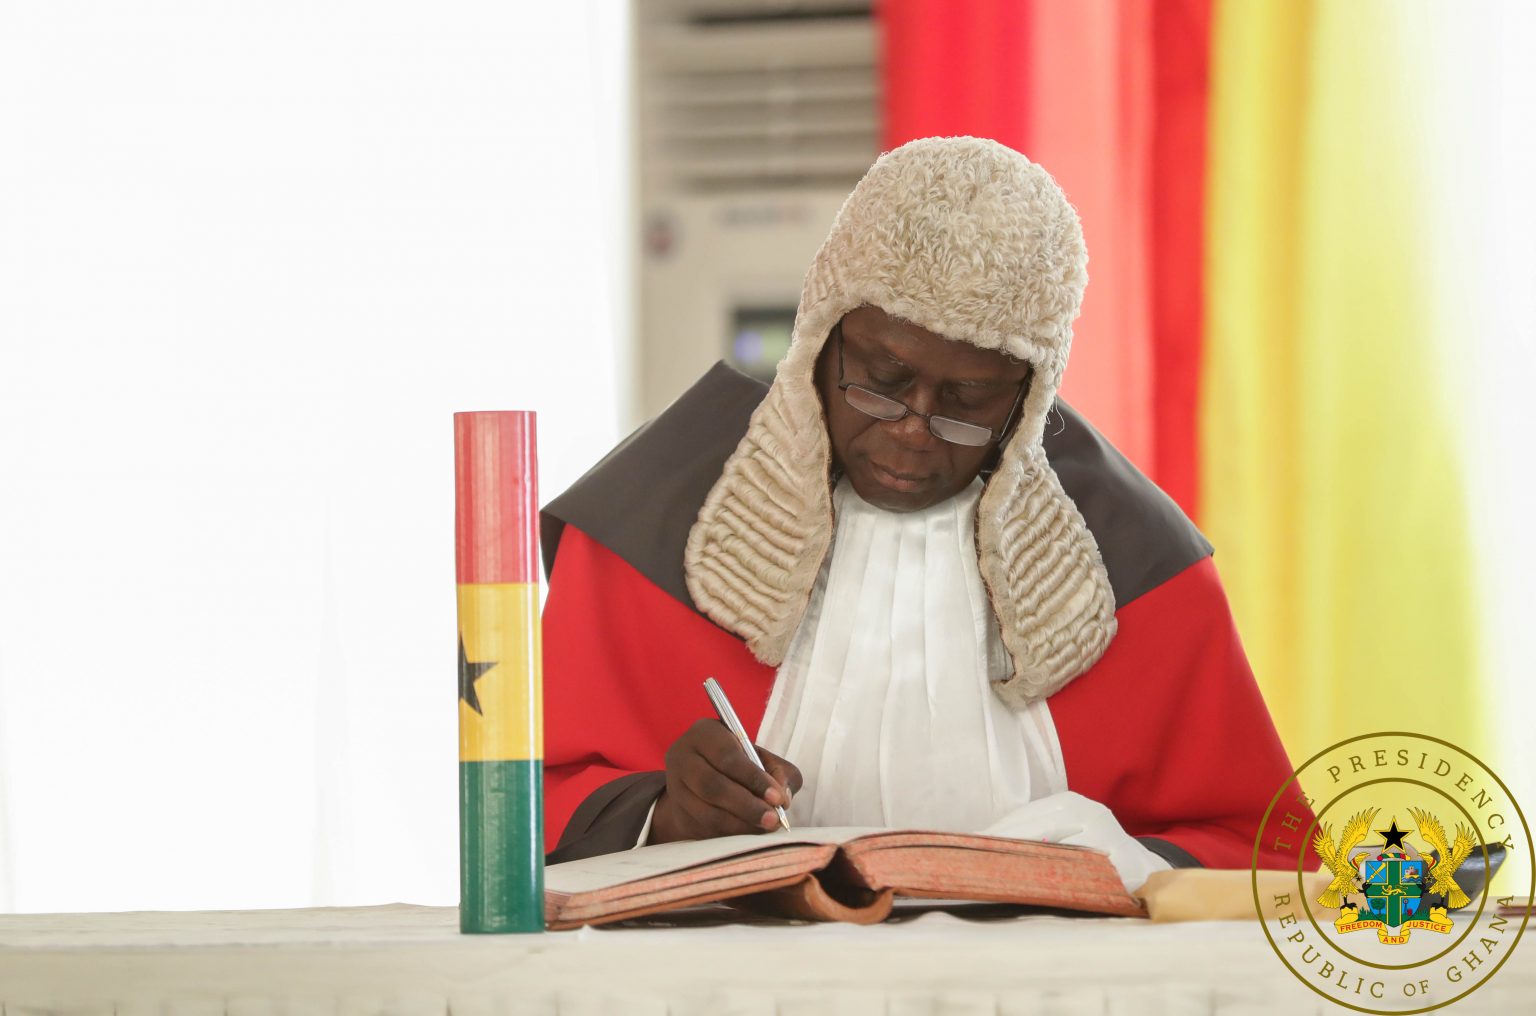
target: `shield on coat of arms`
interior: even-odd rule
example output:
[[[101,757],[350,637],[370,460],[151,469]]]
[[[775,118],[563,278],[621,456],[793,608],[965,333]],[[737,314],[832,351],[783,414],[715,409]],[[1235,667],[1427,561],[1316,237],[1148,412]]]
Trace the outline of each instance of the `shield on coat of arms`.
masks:
[[[1361,870],[1367,902],[1372,914],[1390,927],[1396,928],[1416,914],[1422,900],[1425,861],[1394,852],[1365,857],[1361,863]]]

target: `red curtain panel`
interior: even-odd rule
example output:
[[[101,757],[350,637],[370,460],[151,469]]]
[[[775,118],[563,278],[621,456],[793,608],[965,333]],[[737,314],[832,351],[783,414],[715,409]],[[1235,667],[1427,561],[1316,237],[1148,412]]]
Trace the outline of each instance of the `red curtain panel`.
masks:
[[[1210,0],[1056,0],[883,0],[876,10],[882,35],[885,148],[922,136],[967,134],[995,138],[1042,164],[1059,180],[1082,217],[1090,254],[1090,284],[1063,393],[1192,515],[1197,508],[1196,416],[1202,309],[1203,208]]]

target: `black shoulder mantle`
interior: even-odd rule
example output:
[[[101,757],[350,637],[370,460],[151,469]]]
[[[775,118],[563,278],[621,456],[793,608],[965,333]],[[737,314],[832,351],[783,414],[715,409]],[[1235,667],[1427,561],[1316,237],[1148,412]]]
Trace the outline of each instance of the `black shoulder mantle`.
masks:
[[[546,571],[552,569],[563,526],[574,525],[630,563],[649,580],[687,606],[694,607],[684,579],[683,552],[688,534],[709,492],[745,431],[751,414],[766,394],[768,387],[722,363],[717,364],[659,416],[635,431],[541,512],[541,540]],[[1211,546],[1176,505],[1070,406],[1060,400],[1047,420],[1044,447],[1066,493],[1073,499],[1098,543],[1119,608],[1212,553]]]

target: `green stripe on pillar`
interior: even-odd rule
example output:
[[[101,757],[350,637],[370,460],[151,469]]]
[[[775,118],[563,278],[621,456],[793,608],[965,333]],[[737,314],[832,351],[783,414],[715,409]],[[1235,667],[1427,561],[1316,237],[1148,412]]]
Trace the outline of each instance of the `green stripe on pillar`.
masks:
[[[461,932],[471,933],[535,932],[544,930],[543,871],[542,760],[460,762],[461,885]]]

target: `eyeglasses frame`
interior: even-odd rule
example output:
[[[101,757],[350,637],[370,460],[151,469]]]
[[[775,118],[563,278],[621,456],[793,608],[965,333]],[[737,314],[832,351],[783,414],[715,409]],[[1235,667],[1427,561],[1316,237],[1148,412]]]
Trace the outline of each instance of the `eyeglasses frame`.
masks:
[[[963,447],[984,447],[989,444],[1000,442],[1009,432],[1019,409],[1033,379],[1033,366],[1021,383],[1018,393],[1003,425],[999,430],[994,431],[979,424],[937,414],[924,414],[912,409],[904,402],[856,383],[845,381],[844,339],[840,321],[834,328],[838,345],[839,367],[838,389],[844,393],[845,400],[851,408],[873,419],[893,423],[899,422],[909,415],[918,417],[924,420],[931,435],[940,440]],[[932,425],[935,418],[959,425],[987,431],[989,438],[974,446],[946,438],[934,431]],[[905,410],[901,416],[889,419],[872,414],[849,401],[847,395],[850,387],[880,400],[895,404]]]

